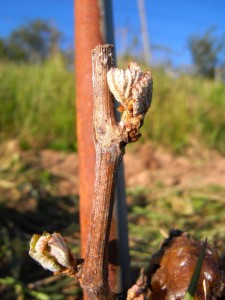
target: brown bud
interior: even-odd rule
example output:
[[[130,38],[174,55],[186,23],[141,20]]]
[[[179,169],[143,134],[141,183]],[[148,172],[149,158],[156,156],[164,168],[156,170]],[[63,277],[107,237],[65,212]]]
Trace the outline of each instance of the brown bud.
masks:
[[[203,244],[202,242],[192,239],[185,232],[179,236],[170,236],[170,238],[166,240],[158,254],[153,257],[151,265],[153,270],[158,267],[158,269],[153,273],[151,278],[152,300],[167,300],[171,299],[178,300],[183,299],[187,290],[196,266]],[[220,260],[216,250],[207,243],[205,255],[197,288],[194,300],[211,299],[215,299],[223,293],[224,285],[224,276],[220,268]]]

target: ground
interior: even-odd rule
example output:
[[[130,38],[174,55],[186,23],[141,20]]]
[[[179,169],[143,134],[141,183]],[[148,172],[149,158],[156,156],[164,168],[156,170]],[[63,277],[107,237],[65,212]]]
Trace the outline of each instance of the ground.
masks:
[[[220,254],[225,253],[224,243],[225,230],[224,226],[225,180],[225,158],[217,152],[203,149],[197,146],[187,149],[184,155],[176,155],[165,149],[147,143],[129,146],[124,157],[125,175],[127,190],[130,254],[133,267],[147,266],[151,254],[156,250],[171,228],[177,228],[189,232],[197,238],[203,239],[207,236],[209,240],[218,250]],[[27,254],[29,240],[32,233],[44,231],[61,231],[67,238],[75,253],[79,253],[79,225],[78,188],[79,184],[78,175],[78,161],[76,153],[64,153],[51,150],[33,151],[22,151],[18,145],[18,141],[14,140],[1,145],[0,154],[0,200],[1,210],[0,214],[1,232],[1,253],[0,283],[4,283],[0,291],[6,299],[16,299],[12,295],[18,293],[24,294],[26,299],[39,299],[36,293],[48,293],[45,280],[51,280],[51,276],[30,260]],[[67,298],[55,297],[42,299],[77,299],[73,293],[79,294],[79,290],[74,291],[74,287],[70,281],[65,284],[64,291]],[[52,292],[54,295],[63,292],[56,281],[52,280]],[[15,253],[17,261],[14,265]],[[32,285],[34,291],[29,290]],[[41,278],[41,283],[37,284]]]
[[[137,187],[147,188],[149,189],[153,186],[160,183],[165,187],[192,188],[198,188],[207,185],[218,185],[225,186],[225,157],[220,155],[217,151],[198,149],[188,149],[184,156],[177,156],[165,150],[147,143],[127,150],[124,157],[125,175],[126,183],[128,188]],[[30,161],[40,168],[41,168],[53,175],[60,178],[58,185],[58,195],[73,195],[78,193],[78,187],[79,183],[78,174],[78,159],[76,153],[71,154],[66,154],[62,152],[50,150],[43,150],[38,153],[26,152],[19,151],[16,141],[10,141],[6,147],[9,157],[11,153],[13,156],[20,155],[26,161]],[[8,183],[2,184],[3,188]]]

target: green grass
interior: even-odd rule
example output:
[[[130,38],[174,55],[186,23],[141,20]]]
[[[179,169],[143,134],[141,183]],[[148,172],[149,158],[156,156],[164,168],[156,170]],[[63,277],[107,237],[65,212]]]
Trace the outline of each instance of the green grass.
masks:
[[[32,147],[39,148],[48,147],[56,149],[69,150],[76,148],[75,127],[75,112],[74,103],[75,96],[74,73],[68,70],[62,57],[58,56],[40,65],[33,65],[6,63],[0,62],[0,139],[19,137],[21,146],[25,149]],[[191,143],[199,143],[207,147],[216,149],[225,155],[225,88],[224,84],[186,75],[173,79],[161,69],[153,69],[154,89],[152,107],[147,115],[143,129],[143,141],[150,139],[158,144],[162,144],[176,152],[180,153]]]
[[[204,146],[216,149],[225,155],[225,88],[224,84],[186,75],[181,76],[176,79],[173,79],[166,75],[162,70],[153,70],[154,82],[154,90],[152,107],[147,117],[143,130],[143,135],[145,140],[149,139],[173,149],[176,152],[181,152],[192,143],[200,143]]]
[[[198,189],[178,189],[175,187],[167,188],[156,187],[148,190],[142,191],[142,196],[137,203],[137,191],[139,188],[128,189],[127,194],[132,204],[128,208],[129,231],[130,235],[131,262],[134,267],[147,266],[149,262],[148,258],[159,248],[162,241],[168,233],[171,228],[178,229],[189,232],[193,237],[203,241],[207,237],[210,244],[213,244],[220,254],[224,252],[225,233],[224,224],[225,219],[224,214],[224,207],[225,187],[219,187],[215,193],[216,186],[204,186]]]
[[[199,280],[202,267],[205,255],[207,243],[207,239],[206,238],[204,245],[203,245],[200,253],[198,259],[194,272],[192,276],[191,281],[189,285],[188,290],[185,295],[184,300],[194,300],[194,297],[197,290],[198,282]]]
[[[62,57],[58,56],[51,60],[47,61],[41,65],[33,65],[6,63],[0,63],[0,103],[0,136],[1,140],[6,139],[19,138],[20,144],[24,149],[32,147],[37,148],[41,148],[48,147],[56,149],[72,149],[76,146],[75,135],[75,110],[74,105],[75,101],[74,78],[74,74],[66,69],[66,65]]]

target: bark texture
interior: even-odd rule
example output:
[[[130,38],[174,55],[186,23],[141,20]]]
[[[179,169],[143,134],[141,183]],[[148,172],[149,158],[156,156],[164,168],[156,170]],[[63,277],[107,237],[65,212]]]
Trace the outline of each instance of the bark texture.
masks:
[[[108,245],[110,226],[112,215],[114,199],[114,192],[116,180],[116,175],[124,150],[125,143],[122,143],[126,138],[117,125],[112,95],[108,88],[107,79],[107,73],[113,65],[113,46],[109,45],[103,46],[98,45],[92,52],[93,83],[94,101],[94,138],[96,150],[96,174],[94,192],[94,205],[91,220],[91,226],[86,253],[85,258],[80,277],[81,286],[90,299],[112,299],[108,283]]]

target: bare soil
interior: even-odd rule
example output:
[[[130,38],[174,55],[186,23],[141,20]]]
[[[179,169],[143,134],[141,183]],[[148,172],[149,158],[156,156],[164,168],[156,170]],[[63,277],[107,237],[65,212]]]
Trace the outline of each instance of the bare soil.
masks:
[[[124,159],[126,187],[131,188],[137,188],[150,189],[155,186],[161,186],[165,188],[174,187],[182,189],[199,188],[210,185],[220,186],[225,187],[225,157],[221,155],[217,152],[196,147],[188,149],[184,155],[176,155],[165,149],[157,147],[150,143],[133,145],[127,149]],[[78,157],[76,153],[67,153],[50,150],[43,150],[38,152],[30,151],[23,151],[19,148],[16,139],[2,145],[0,152],[0,167],[1,171],[7,170],[6,180],[0,177],[0,189],[9,189],[17,184],[13,175],[11,180],[9,174],[18,173],[18,165],[16,170],[15,165],[20,161],[25,169],[38,170],[44,171],[57,178],[57,183],[54,187],[57,196],[77,195],[79,186],[78,165]],[[22,175],[23,169],[18,176]]]
[[[177,156],[164,149],[157,148],[149,143],[130,149],[128,149],[124,157],[125,176],[127,187],[137,187],[150,188],[156,184],[160,184],[165,187],[176,186],[182,188],[196,188],[207,185],[218,185],[225,186],[225,157],[224,157],[213,151],[198,149],[189,149],[184,156]],[[77,194],[79,182],[78,177],[78,161],[77,154],[66,154],[50,150],[44,150],[40,152],[39,161],[40,165],[45,169],[49,170],[52,174],[61,178],[58,187],[58,191],[59,195]]]

